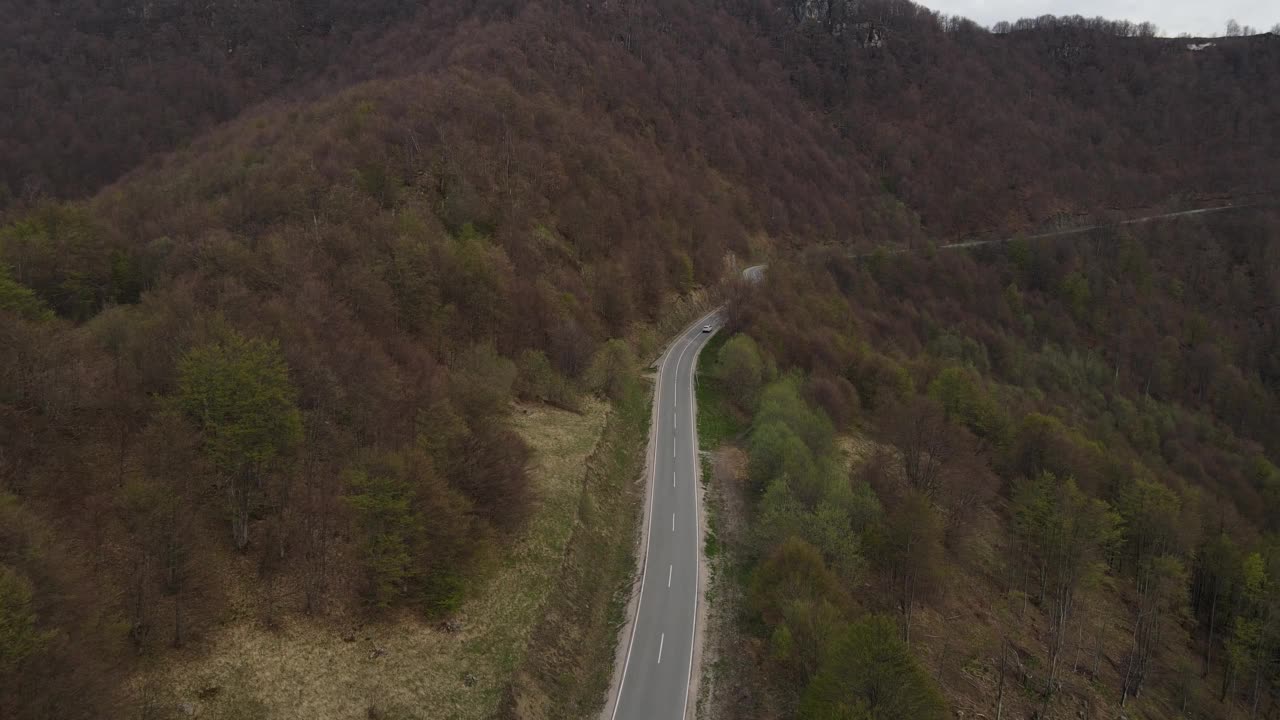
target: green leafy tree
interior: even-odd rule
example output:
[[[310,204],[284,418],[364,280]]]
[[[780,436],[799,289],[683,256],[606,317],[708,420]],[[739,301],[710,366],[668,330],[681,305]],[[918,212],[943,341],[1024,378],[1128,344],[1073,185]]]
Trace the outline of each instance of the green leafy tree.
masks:
[[[542,351],[532,350],[524,350],[517,360],[517,374],[514,388],[517,395],[524,399],[545,402],[570,410],[576,410],[581,406],[575,390],[571,383],[554,369],[546,355]]]
[[[912,393],[914,386],[910,373],[892,358],[876,352],[868,352],[860,360],[854,370],[853,381],[863,406],[872,409],[880,408],[887,403],[899,401]]]
[[[1117,502],[1117,511],[1122,523],[1122,533],[1127,567],[1135,579],[1134,628],[1131,647],[1122,684],[1121,705],[1139,694],[1160,647],[1161,638],[1172,626],[1172,620],[1179,619],[1187,613],[1186,572],[1180,557],[1182,542],[1180,535],[1181,503],[1177,495],[1161,483],[1137,478],[1123,487]]]
[[[1243,558],[1240,585],[1239,611],[1232,624],[1232,633],[1226,644],[1229,668],[1224,676],[1223,697],[1227,694],[1237,679],[1247,684],[1252,717],[1256,717],[1259,701],[1276,669],[1276,652],[1280,646],[1280,583],[1275,582],[1277,571],[1270,556],[1262,552],[1253,552]]]
[[[818,672],[804,692],[798,716],[805,720],[941,720],[945,717],[945,704],[939,692],[899,637],[893,619],[881,616],[869,616],[845,627],[831,642]]]
[[[927,496],[920,492],[912,490],[907,492],[904,498],[887,518],[879,550],[881,563],[889,569],[893,578],[903,619],[903,639],[909,641],[914,607],[919,597],[929,592],[940,582],[943,571],[943,521]]]
[[[1153,559],[1138,586],[1139,595],[1135,614],[1132,644],[1122,684],[1121,706],[1125,705],[1129,697],[1138,697],[1161,648],[1162,642],[1170,632],[1180,632],[1180,623],[1189,617],[1187,590],[1188,575],[1180,558],[1170,555],[1162,555]]]
[[[53,318],[53,313],[41,299],[30,289],[24,286],[13,279],[7,266],[0,262],[0,312],[6,311],[14,313],[29,320],[47,320]]]
[[[524,399],[544,401],[550,399],[555,376],[555,372],[545,354],[541,351],[529,349],[521,353],[517,362],[517,373],[515,387],[517,394]]]
[[[352,510],[360,536],[360,553],[368,580],[368,596],[374,605],[385,608],[408,595],[417,574],[414,553],[423,533],[424,519],[413,507],[413,489],[404,479],[388,473],[378,472],[372,473],[363,468],[350,471],[347,480],[349,491],[346,500]]]
[[[483,343],[472,346],[457,357],[450,375],[450,395],[463,415],[473,423],[485,421],[506,416],[509,412],[513,392],[519,372],[514,363],[499,354],[491,344]]]
[[[39,630],[38,618],[34,608],[34,590],[30,581],[16,570],[0,564],[0,678],[4,678],[17,669],[26,658],[38,652],[52,637],[52,632]]]
[[[841,587],[839,579],[827,566],[818,548],[797,537],[788,537],[767,556],[751,575],[747,600],[755,614],[771,629],[774,656],[801,682],[805,682],[816,670],[832,632],[849,600]]]
[[[1038,569],[1041,601],[1048,615],[1048,628],[1045,697],[1049,697],[1053,691],[1059,663],[1073,618],[1077,591],[1102,571],[1102,558],[1116,540],[1119,519],[1105,502],[1088,497],[1078,488],[1073,479],[1060,480],[1050,473],[1042,473],[1033,479],[1020,482],[1014,489],[1014,521],[1017,534]]]
[[[788,538],[800,538],[818,548],[827,564],[847,583],[856,582],[863,567],[860,533],[856,531],[850,508],[853,503],[847,500],[842,506],[826,499],[810,511],[792,493],[784,480],[775,480],[766,490],[759,503],[757,520],[751,525],[757,548],[762,552],[767,552]]]
[[[998,445],[1003,443],[1008,433],[1009,420],[1006,414],[990,394],[977,373],[968,368],[954,366],[943,369],[928,386],[928,394],[941,403],[948,418],[965,426],[977,436]]]
[[[1201,596],[1207,596],[1208,613],[1204,661],[1201,676],[1206,678],[1211,670],[1215,643],[1215,632],[1222,623],[1224,615],[1229,619],[1229,613],[1225,612],[1239,582],[1241,565],[1239,548],[1226,532],[1219,532],[1208,539],[1197,554],[1198,572],[1202,582],[1206,587]]]
[[[801,381],[798,376],[789,375],[769,384],[763,391],[754,421],[756,428],[776,422],[783,424],[799,437],[815,457],[830,453],[834,445],[835,432],[830,419],[807,403],[801,390]]]
[[[813,472],[814,464],[812,454],[802,440],[785,423],[775,422],[757,428],[751,435],[748,474],[757,488],[765,488],[771,481],[787,476],[793,476]]]
[[[615,338],[605,343],[597,352],[593,359],[587,375],[589,387],[615,401],[624,398],[635,382],[635,372],[637,361],[630,347],[624,340]]]
[[[487,552],[492,542],[493,530],[477,518],[473,505],[436,470],[425,448],[408,448],[397,452],[378,455],[350,468],[345,475],[345,502],[351,510],[358,540],[360,567],[365,579],[364,595],[370,604],[383,609],[409,602],[432,615],[456,609],[462,598],[466,570],[474,557]]]
[[[123,523],[129,531],[130,576],[125,595],[127,616],[130,626],[129,636],[139,652],[145,648],[155,622],[154,614],[157,592],[175,593],[182,586],[186,568],[188,549],[181,538],[185,506],[171,487],[161,482],[140,478],[128,481],[117,492],[117,502]],[[175,621],[174,646],[181,645],[180,624]]]
[[[734,336],[723,345],[718,354],[717,378],[723,385],[735,404],[742,410],[749,411],[753,409],[764,380],[765,365],[758,347],[750,336],[740,334]]]
[[[1088,279],[1079,272],[1071,272],[1063,280],[1060,287],[1060,292],[1062,300],[1069,310],[1074,318],[1082,321],[1086,319],[1091,301],[1091,292]]]
[[[221,475],[228,494],[233,539],[236,549],[244,549],[249,543],[249,519],[255,495],[267,480],[274,463],[301,440],[301,417],[296,405],[296,393],[278,343],[246,338],[231,330],[222,340],[193,349],[180,361],[177,404],[195,423],[202,434],[202,448]]]

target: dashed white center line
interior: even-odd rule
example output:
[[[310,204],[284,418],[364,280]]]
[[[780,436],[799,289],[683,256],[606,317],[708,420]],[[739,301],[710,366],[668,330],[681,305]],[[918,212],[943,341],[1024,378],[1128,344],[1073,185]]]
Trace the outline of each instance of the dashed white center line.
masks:
[[[668,587],[670,588],[671,586],[672,579],[673,565],[669,565]]]
[[[674,533],[675,529],[675,513],[673,513],[672,518],[672,530]]]
[[[661,662],[662,653],[665,636],[664,632],[660,637],[660,644],[657,662],[659,665]]]
[[[676,487],[676,473],[674,470],[673,473],[672,487]]]

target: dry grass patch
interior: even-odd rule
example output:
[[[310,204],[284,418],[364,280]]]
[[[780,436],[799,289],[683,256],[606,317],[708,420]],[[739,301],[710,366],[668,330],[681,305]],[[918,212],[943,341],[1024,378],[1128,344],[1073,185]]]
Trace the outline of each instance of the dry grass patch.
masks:
[[[495,569],[472,593],[456,617],[462,624],[451,633],[410,613],[353,630],[352,617],[311,618],[286,615],[276,630],[267,630],[254,620],[238,619],[210,633],[203,646],[163,657],[165,665],[140,678],[137,684],[157,717],[176,716],[297,719],[382,717],[468,720],[493,716],[512,671],[524,660],[531,632],[541,614],[574,528],[587,465],[604,428],[609,406],[598,401],[586,401],[581,415],[538,405],[517,407],[512,424],[533,449],[531,474],[540,501],[521,537],[502,552]]]
[[[635,587],[635,558],[645,486],[645,459],[650,427],[652,384],[635,383],[616,404],[598,446],[586,463],[586,480],[573,531],[558,572],[549,584],[553,588],[532,636],[524,662],[513,675],[498,717],[508,718],[558,720],[592,717],[599,712],[612,678],[619,631],[625,621],[625,606]]]

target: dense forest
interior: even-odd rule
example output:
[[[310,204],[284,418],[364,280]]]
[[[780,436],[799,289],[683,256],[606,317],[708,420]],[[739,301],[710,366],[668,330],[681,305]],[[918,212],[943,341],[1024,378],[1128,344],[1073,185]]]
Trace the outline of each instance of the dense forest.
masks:
[[[770,266],[764,288],[743,287],[732,304],[734,336],[720,347],[708,375],[740,422],[750,517],[737,549],[749,628],[766,646],[748,675],[758,683],[726,716],[833,717],[850,697],[875,697],[871,717],[943,717],[937,684],[958,712],[1106,716],[1120,706],[1136,717],[1270,717],[1280,706],[1277,524],[1280,520],[1280,426],[1280,215],[1267,210],[1097,232],[1082,240],[1014,241],[977,250],[851,257],[824,252]],[[852,431],[872,444],[849,471],[839,452],[838,436]],[[927,656],[930,673],[899,657],[905,642]],[[938,625],[939,617],[969,625],[963,632]]]
[[[811,237],[849,241],[875,235],[860,221],[870,214],[901,213],[918,218],[933,235],[1038,223],[1061,214],[1143,205],[1196,194],[1218,195],[1268,185],[1275,147],[1277,36],[1229,37],[1196,52],[1183,40],[1151,37],[1151,27],[1081,18],[1042,18],[1010,25],[999,35],[902,0],[791,0],[783,2],[554,3],[531,5],[503,0],[411,3],[391,0],[350,8],[284,0],[203,3],[86,1],[54,13],[46,4],[6,4],[4,87],[18,100],[0,124],[6,203],[89,194],[159,153],[187,145],[209,128],[265,100],[318,98],[363,80],[468,71],[582,110],[597,129],[704,159],[730,184],[756,190],[757,221],[776,235],[809,227]],[[848,194],[879,197],[885,208],[849,209]]]
[[[228,612],[230,584],[253,586],[265,626],[279,613],[415,611],[431,619],[448,616],[532,512],[527,449],[509,425],[513,398],[574,409],[584,392],[609,396],[661,339],[654,328],[680,298],[734,276],[742,260],[928,243],[1271,190],[1280,149],[1280,38],[1226,37],[1206,50],[1081,18],[1022,24],[999,34],[900,0],[594,3],[485,0],[341,4],[269,0],[205,3],[86,1],[71,4],[2,2],[0,76],[12,106],[0,119],[0,697],[3,717],[104,717],[125,706],[130,671],[174,647],[196,643]],[[1274,338],[1248,319],[1273,310],[1275,298],[1232,295],[1233,286],[1276,287],[1264,246],[1239,247],[1239,235],[1267,236],[1263,224],[1222,236],[1213,263],[1199,263],[1198,233],[1161,255],[1060,259],[1028,246],[1019,285],[971,267],[914,267],[962,259],[841,261],[818,275],[823,296],[784,292],[810,265],[770,272],[774,311],[743,304],[739,323],[781,367],[809,373],[772,391],[787,408],[821,397],[822,417],[797,410],[817,456],[883,392],[865,383],[925,388],[933,376],[907,366],[929,342],[983,356],[973,371],[1010,386],[1044,383],[1030,430],[1070,457],[1091,452],[1092,475],[1044,450],[1047,470],[1104,499],[1125,459],[1076,438],[1093,415],[1059,417],[1047,403],[1105,375],[1132,400],[1118,410],[1134,457],[1218,498],[1261,531],[1278,495],[1260,483],[1275,452]],[[967,464],[987,458],[1000,478],[1019,478],[1041,461],[991,452],[1023,428],[1012,414],[1009,427],[966,430]],[[949,281],[1020,314],[982,322],[921,279]],[[1225,693],[1258,698],[1262,671],[1237,662]],[[1246,607],[1239,582],[1207,647],[1226,640]],[[873,324],[841,304],[875,288],[882,306]],[[1112,285],[1113,262],[1146,263],[1147,279]],[[1205,275],[1160,287],[1158,259]],[[893,654],[882,619],[860,620],[869,636]],[[897,350],[864,354],[851,337],[895,343]],[[1166,325],[1124,298],[1169,308]],[[1253,553],[1257,541],[1232,535],[1233,552]],[[1074,303],[1066,314],[1037,306],[1065,297]],[[928,322],[958,326],[939,341]],[[825,319],[799,334],[794,317]],[[1104,412],[1095,396],[1072,412]],[[834,584],[831,602],[841,606],[849,589]]]

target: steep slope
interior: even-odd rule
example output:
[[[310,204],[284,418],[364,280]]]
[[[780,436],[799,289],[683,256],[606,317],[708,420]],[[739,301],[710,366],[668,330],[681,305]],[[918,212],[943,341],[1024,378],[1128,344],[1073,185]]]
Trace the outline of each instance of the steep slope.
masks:
[[[901,712],[903,698],[927,698],[936,685],[956,714],[1047,717],[1253,718],[1275,707],[1279,555],[1275,534],[1280,513],[1280,448],[1277,444],[1280,218],[1273,207],[1098,231],[1089,236],[1010,243],[973,250],[863,257],[823,254],[772,264],[762,292],[744,290],[733,303],[729,329],[743,332],[724,345],[708,375],[724,414],[743,422],[744,469],[718,472],[719,511],[735,500],[750,509],[721,540],[730,556],[727,597],[741,597],[720,653],[730,671],[720,673],[715,717],[803,717],[845,701],[832,688],[853,688]],[[866,620],[883,613],[928,672],[908,671]],[[852,436],[849,456],[832,439],[836,433]],[[942,717],[937,705],[902,716]]]

